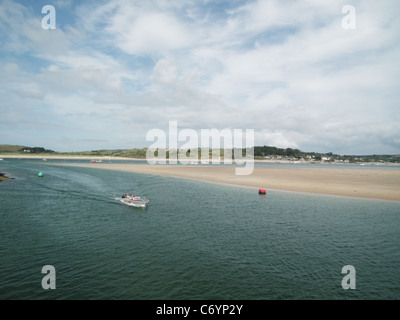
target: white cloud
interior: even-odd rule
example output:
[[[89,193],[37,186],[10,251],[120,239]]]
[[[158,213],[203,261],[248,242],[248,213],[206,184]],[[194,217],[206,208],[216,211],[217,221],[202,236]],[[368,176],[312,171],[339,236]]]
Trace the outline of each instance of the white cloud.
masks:
[[[275,147],[284,148],[297,148],[299,147],[295,140],[291,140],[288,136],[290,136],[286,133],[278,131],[273,131],[275,132],[264,133],[263,137],[264,145],[277,146]]]
[[[82,129],[84,137],[92,132],[102,137],[104,129],[115,122],[114,138],[124,135],[139,136],[136,145],[145,146],[143,131],[168,125],[168,120],[178,120],[179,126],[195,128],[230,128],[255,129],[257,143],[336,152],[400,152],[397,136],[400,136],[398,103],[400,40],[398,34],[400,28],[396,11],[400,6],[396,1],[352,1],[357,13],[356,30],[344,30],[341,25],[343,1],[257,1],[221,4],[193,1],[133,1],[121,0],[71,5],[67,0],[60,0],[59,5],[76,17],[53,32],[42,29],[32,10],[17,3],[6,1],[0,9],[1,27],[9,27],[10,33],[3,35],[1,84],[4,92],[11,97],[7,107],[20,105],[37,110],[38,101],[42,102],[48,118],[56,122],[65,117],[66,126],[78,134],[80,126],[87,122],[90,132]],[[7,109],[8,118],[18,119],[18,115]],[[57,12],[62,19],[62,9]],[[7,108],[2,101],[0,108]]]
[[[155,64],[154,69],[153,76],[155,81],[164,84],[170,84],[176,82],[177,78],[176,69],[176,67],[169,62],[169,61],[165,59],[161,59]]]
[[[73,0],[55,0],[54,2],[54,6],[56,9],[61,8],[63,9],[72,7],[73,3]]]
[[[122,22],[118,20],[117,24],[110,28],[110,31],[117,33],[117,46],[129,54],[151,54],[161,52],[161,53],[185,47],[189,38],[184,29],[173,17],[162,13],[150,13],[137,17],[128,16],[120,18]]]

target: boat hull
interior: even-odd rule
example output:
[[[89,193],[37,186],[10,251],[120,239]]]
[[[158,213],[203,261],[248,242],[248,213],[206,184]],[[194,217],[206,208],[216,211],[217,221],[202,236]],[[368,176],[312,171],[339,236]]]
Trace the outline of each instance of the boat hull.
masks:
[[[144,208],[146,207],[149,200],[145,199],[141,199],[133,200],[127,198],[123,198],[119,199],[121,203],[122,203],[128,206]]]

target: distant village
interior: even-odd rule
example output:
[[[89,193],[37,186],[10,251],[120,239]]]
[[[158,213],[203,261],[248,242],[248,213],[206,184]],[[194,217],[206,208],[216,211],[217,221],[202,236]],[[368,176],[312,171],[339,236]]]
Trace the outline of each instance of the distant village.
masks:
[[[380,164],[389,163],[400,163],[400,155],[338,155],[331,152],[326,153],[304,152],[297,149],[287,148],[286,149],[267,146],[254,146],[254,158],[260,160],[279,161],[302,162],[315,162],[338,163],[382,163]]]
[[[286,148],[280,148],[269,146],[255,146],[253,151],[255,160],[264,161],[286,162],[331,163],[373,163],[377,164],[394,163],[400,164],[400,155],[349,155],[340,155],[330,152],[326,153],[304,152],[298,149]],[[0,153],[5,154],[23,154],[50,155],[93,156],[106,156],[145,159],[147,148],[143,148],[110,150],[96,150],[80,152],[72,152],[62,153],[40,147],[12,146],[8,145],[0,145]],[[222,148],[219,153],[223,158],[224,151]],[[246,149],[242,149],[243,157],[246,153]],[[168,159],[168,149],[166,153]]]
[[[345,156],[335,155],[327,155],[323,154],[309,155],[304,155],[295,157],[291,157],[279,155],[269,155],[261,157],[259,156],[255,156],[255,159],[262,160],[282,162],[283,161],[299,163],[302,162],[309,162],[322,163],[320,162],[329,163],[378,163],[382,164],[387,163],[400,163],[400,155],[375,155],[355,156],[351,156],[343,155]]]
[[[277,155],[271,155],[261,158],[263,159],[273,161],[280,161],[297,162],[295,163],[304,162],[316,162],[339,163],[346,163],[369,162],[378,162],[382,163],[391,162],[396,162],[398,161],[385,160],[379,159],[381,160],[369,160],[362,157],[352,157],[344,156],[338,157],[322,156],[318,155],[314,156],[310,155],[305,155],[307,156],[297,158],[293,157],[288,157]],[[261,160],[258,156],[255,158]]]

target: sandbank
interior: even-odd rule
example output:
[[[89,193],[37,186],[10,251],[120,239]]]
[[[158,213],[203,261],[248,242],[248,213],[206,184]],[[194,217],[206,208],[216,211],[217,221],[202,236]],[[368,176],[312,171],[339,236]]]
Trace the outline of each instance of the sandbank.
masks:
[[[2,181],[13,180],[13,178],[6,177],[4,173],[0,173],[0,183]]]
[[[69,164],[75,166],[151,174],[183,178],[257,188],[322,194],[388,200],[400,201],[400,170],[338,169],[306,168],[277,168],[255,167],[252,174],[243,176],[235,175],[235,167],[227,166],[198,166],[176,165],[148,165],[95,163],[97,164]]]
[[[0,158],[9,159],[36,159],[69,160],[113,160],[136,161],[146,161],[146,159],[134,158],[121,157],[113,156],[92,156],[82,155],[78,156],[72,155],[50,155],[46,154],[38,155],[15,155],[3,154],[5,155],[0,155]]]

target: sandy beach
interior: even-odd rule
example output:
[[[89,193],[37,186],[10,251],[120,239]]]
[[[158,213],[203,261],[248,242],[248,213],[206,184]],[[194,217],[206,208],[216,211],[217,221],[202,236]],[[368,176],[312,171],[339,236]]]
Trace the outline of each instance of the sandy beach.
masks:
[[[253,173],[247,176],[241,176],[235,175],[235,167],[198,166],[187,166],[171,165],[167,166],[159,165],[113,164],[95,163],[97,164],[72,164],[75,166],[97,168],[130,172],[144,173],[190,179],[258,188],[264,188],[271,190],[279,190],[322,194],[388,200],[400,201],[400,171],[396,170],[340,169],[300,168],[275,168],[255,167]]]

